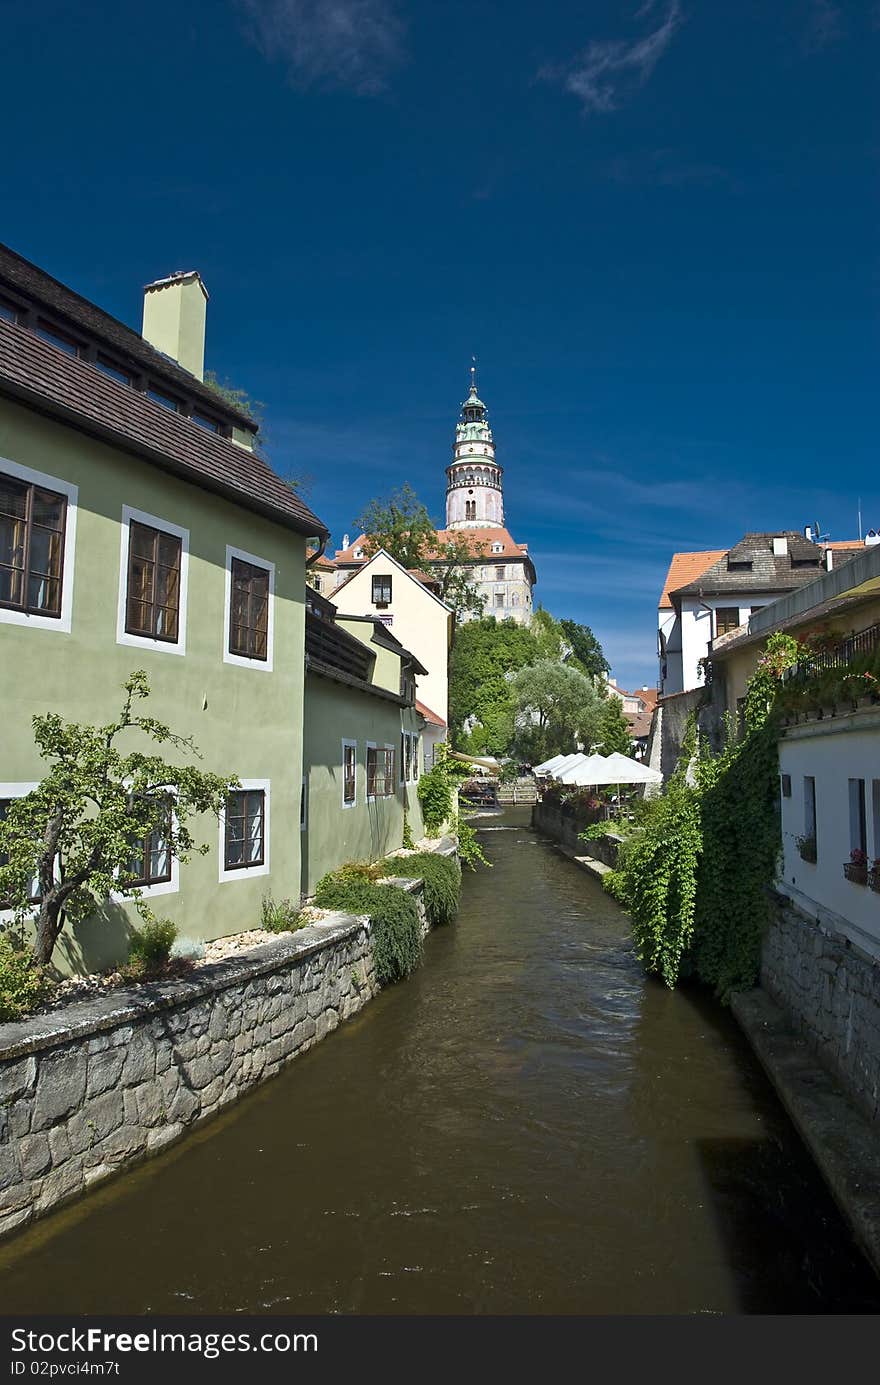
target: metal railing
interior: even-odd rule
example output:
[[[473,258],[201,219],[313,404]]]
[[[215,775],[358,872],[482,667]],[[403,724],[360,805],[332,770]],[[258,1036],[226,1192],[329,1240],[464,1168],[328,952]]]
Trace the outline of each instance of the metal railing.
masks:
[[[866,629],[841,640],[835,645],[817,652],[793,666],[788,676],[789,681],[805,682],[827,669],[847,667],[864,657],[872,655],[880,645],[880,622]]]

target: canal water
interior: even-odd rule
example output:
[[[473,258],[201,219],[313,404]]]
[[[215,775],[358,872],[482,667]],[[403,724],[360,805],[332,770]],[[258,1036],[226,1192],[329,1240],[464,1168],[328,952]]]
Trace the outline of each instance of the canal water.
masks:
[[[671,992],[644,978],[628,943],[626,918],[593,880],[526,828],[528,810],[512,809],[489,822],[482,839],[495,868],[466,876],[459,921],[427,939],[425,965],[271,1082],[183,1143],[0,1247],[1,1312],[150,1313],[805,1313],[878,1312],[880,1292],[730,1015],[697,992]]]

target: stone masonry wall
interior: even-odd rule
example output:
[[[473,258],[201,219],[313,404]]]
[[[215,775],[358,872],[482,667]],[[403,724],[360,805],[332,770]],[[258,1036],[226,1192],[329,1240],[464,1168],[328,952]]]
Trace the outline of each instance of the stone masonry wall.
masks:
[[[616,867],[620,838],[613,833],[607,833],[603,838],[585,841],[581,840],[578,835],[585,828],[585,823],[572,815],[564,814],[558,806],[539,801],[532,808],[532,824],[533,828],[561,843],[581,856],[589,856],[612,867]]]
[[[791,907],[780,906],[773,911],[763,947],[761,985],[783,1009],[826,1067],[830,1068],[869,1120],[880,1120],[880,966],[841,936],[831,933]]]
[[[116,990],[96,1000],[78,1002],[20,1022],[0,1025],[0,1236],[38,1217],[135,1161],[155,1153],[283,1067],[364,1006],[378,991],[368,920],[336,913],[313,925],[198,970],[192,979]],[[419,881],[394,880],[416,896],[424,933],[428,932]],[[439,849],[449,855],[456,846],[447,838]]]

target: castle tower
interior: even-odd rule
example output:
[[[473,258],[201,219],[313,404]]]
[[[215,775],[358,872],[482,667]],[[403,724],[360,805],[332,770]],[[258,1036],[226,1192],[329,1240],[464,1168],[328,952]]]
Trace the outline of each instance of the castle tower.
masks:
[[[478,396],[475,380],[475,368],[472,366],[469,396],[462,405],[461,418],[457,425],[452,461],[447,468],[446,527],[451,530],[494,527],[504,528],[502,479],[503,470],[496,462],[493,438],[488,423],[486,406]]]

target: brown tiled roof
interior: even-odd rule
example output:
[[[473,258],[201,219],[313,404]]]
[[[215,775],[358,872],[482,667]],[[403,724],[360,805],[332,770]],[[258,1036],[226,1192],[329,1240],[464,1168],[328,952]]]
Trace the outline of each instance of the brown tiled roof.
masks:
[[[251,431],[256,431],[256,423],[245,413],[226,402],[212,389],[148,342],[137,332],[78,294],[6,246],[0,243],[0,283],[30,299],[39,300],[60,323],[99,339],[116,355],[128,360],[200,400],[213,412],[229,416]]]
[[[650,733],[653,716],[653,710],[648,710],[635,714],[625,714],[630,734],[633,739],[646,738]]]
[[[482,562],[505,558],[528,558],[528,545],[516,543],[506,528],[494,527],[461,530],[449,530],[443,529],[436,531],[441,544],[465,538],[471,542],[475,551],[473,561]],[[336,551],[335,557],[338,564],[355,564],[367,561],[366,556],[356,557],[355,550],[366,542],[366,536],[362,534],[347,547]],[[500,543],[504,546],[501,553],[490,552],[492,543]],[[439,559],[444,555],[436,550],[431,556]]]
[[[144,394],[103,374],[87,361],[71,356],[23,327],[0,319],[0,391],[84,432],[137,455],[191,483],[218,494],[306,536],[325,536],[326,527],[279,476],[259,456],[153,401]]]
[[[705,550],[701,551],[674,553],[664,584],[659,603],[660,609],[672,609],[671,592],[678,589],[688,582],[697,577],[725,554],[727,550]]]
[[[824,547],[807,539],[799,531],[776,531],[764,533],[749,533],[713,564],[674,591],[679,595],[717,595],[747,593],[781,593],[801,587],[823,573]],[[787,553],[778,555],[773,552],[773,540],[779,538],[786,539]],[[850,550],[843,550],[839,561],[848,561],[855,554]],[[732,565],[744,562],[751,564],[747,569]]]

